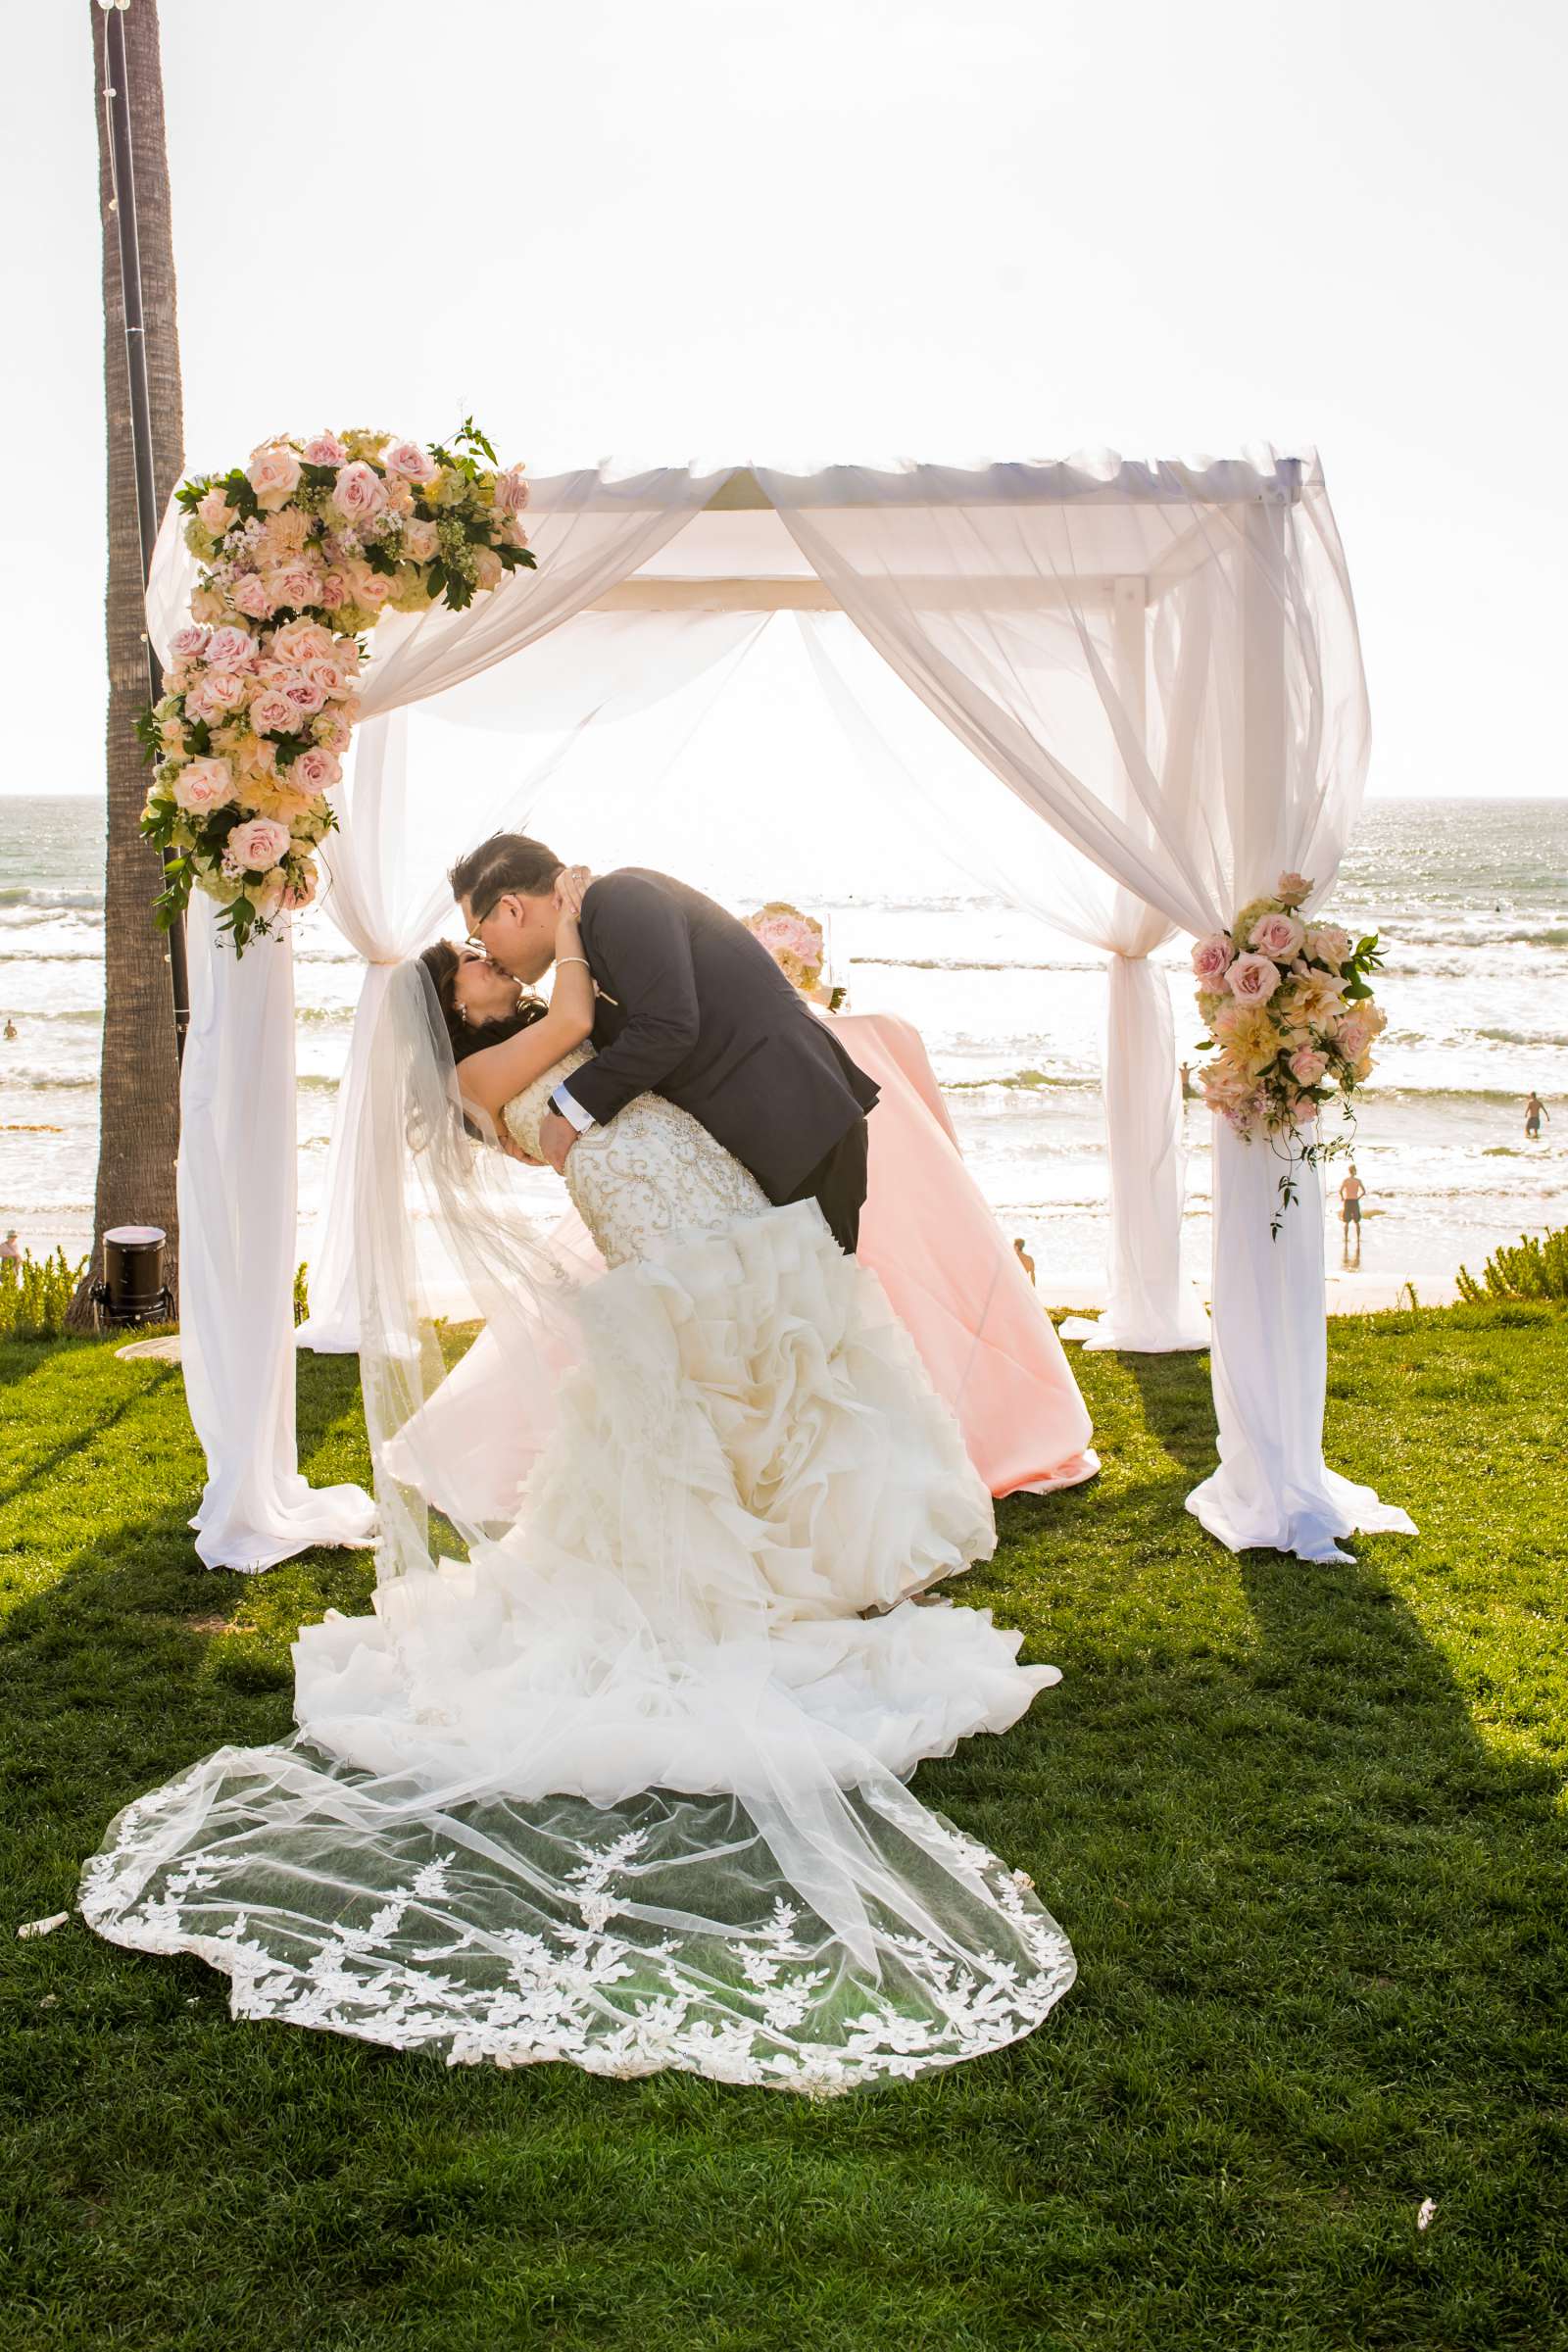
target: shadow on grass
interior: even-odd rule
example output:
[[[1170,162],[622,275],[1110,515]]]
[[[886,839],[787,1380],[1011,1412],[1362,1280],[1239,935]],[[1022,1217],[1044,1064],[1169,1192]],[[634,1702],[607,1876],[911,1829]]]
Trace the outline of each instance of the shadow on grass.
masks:
[[[1180,1510],[1212,1426],[1201,1358],[1122,1359],[1103,1376],[1132,1415],[1116,1478],[1004,1514],[1006,1540],[985,1590],[1002,1620],[1035,1588],[1064,1680],[1005,1739],[974,1740],[919,1773],[916,1791],[1032,1875],[1078,1948],[1081,1983],[1040,2033],[990,2060],[825,2109],[672,2078],[606,2084],[553,2067],[498,2077],[227,2021],[209,1971],[75,1941],[15,1947],[13,1966],[84,1981],[79,2087],[38,2109],[27,2179],[111,2184],[106,2242],[168,2252],[212,2339],[249,2348],[286,2340],[300,2295],[354,2314],[354,2340],[412,2346],[496,2339],[519,2246],[546,2247],[549,2325],[566,2346],[830,2343],[1164,2352],[1547,2344],[1564,2281],[1552,2217],[1568,2081],[1550,2020],[1563,1981],[1564,1836],[1551,1774],[1485,1741],[1446,1660],[1391,1579],[1409,1551],[1386,1538],[1346,1567],[1221,1553]],[[169,1605],[274,1592],[324,1598],[351,1568],[325,1552],[260,1579],[215,1578],[193,1563],[183,1494],[69,1563],[0,1642],[16,1754],[47,1772],[18,1794],[16,1848],[31,1912],[66,1904],[68,1860],[92,1850],[117,1805],[219,1744],[285,1736],[288,1696],[215,1685]],[[301,1359],[301,1456],[321,1476],[357,1476],[353,1359]],[[30,2221],[32,2291],[70,2297],[79,2342],[129,2288],[67,2242],[42,2191]],[[186,2145],[160,2118],[172,2084],[242,2153],[214,2197],[205,2132]],[[1412,2218],[1422,2196],[1438,2200],[1440,2226],[1418,2238]]]
[[[18,1499],[28,1491],[47,1482],[81,1447],[83,1432],[75,1427],[43,1456],[31,1462],[25,1474],[11,1485],[0,1489],[0,1507]],[[139,1388],[122,1398],[107,1411],[95,1402],[91,1418],[91,1433],[95,1443],[113,1432],[126,1417],[156,1399],[173,1376],[170,1375],[147,1388]],[[40,1375],[47,1370],[46,1364],[37,1367]]]
[[[1205,1476],[1216,1465],[1215,1425],[1208,1352],[1204,1351],[1155,1355],[1130,1352],[1119,1354],[1118,1361],[1137,1386],[1146,1426],[1172,1459],[1195,1478]]]
[[[189,1520],[199,1498],[200,1457],[190,1446],[160,1480],[157,1449],[144,1447],[149,1476],[127,1494],[107,1477],[90,1543],[81,1542],[44,1585],[15,1601],[0,1627],[0,1753],[9,1744],[16,1765],[7,1785],[15,1796],[47,1788],[60,1798],[80,1780],[104,1819],[139,1788],[149,1767],[155,1777],[228,1740],[270,1740],[290,1731],[288,1643],[299,1624],[333,1606],[363,1609],[370,1579],[368,1554],[318,1546],[257,1576],[206,1568],[196,1555]],[[311,1357],[299,1365],[297,1429],[300,1466],[318,1485],[363,1477],[367,1470],[355,1357]],[[165,1394],[178,1373],[170,1373],[122,1397],[95,1391],[93,1439],[120,1428],[122,1448],[137,1446],[127,1424],[134,1408],[181,1407]],[[62,1468],[76,1441],[56,1448],[11,1491],[14,1497]],[[104,1735],[97,1756],[83,1754],[83,1719]],[[83,1853],[96,1843],[103,1821],[94,1821]]]

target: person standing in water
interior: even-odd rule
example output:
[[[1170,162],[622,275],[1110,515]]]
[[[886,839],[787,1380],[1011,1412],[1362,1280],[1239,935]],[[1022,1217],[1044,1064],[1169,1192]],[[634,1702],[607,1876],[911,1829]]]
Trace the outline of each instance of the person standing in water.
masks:
[[[1348,1174],[1339,1188],[1345,1250],[1347,1257],[1350,1255],[1349,1245],[1351,1231],[1355,1234],[1355,1260],[1359,1260],[1361,1222],[1361,1203],[1367,1190],[1358,1176],[1355,1164],[1352,1159]]]
[[[1525,1103],[1525,1135],[1528,1140],[1539,1140],[1543,1119],[1549,1123],[1549,1117],[1538,1094],[1532,1089]]]

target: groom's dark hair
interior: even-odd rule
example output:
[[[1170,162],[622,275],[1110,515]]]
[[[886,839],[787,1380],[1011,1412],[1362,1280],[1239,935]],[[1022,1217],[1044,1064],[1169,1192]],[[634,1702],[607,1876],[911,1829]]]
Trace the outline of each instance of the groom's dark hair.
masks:
[[[538,898],[550,892],[564,863],[543,843],[519,834],[500,831],[457,860],[448,875],[455,901],[467,901],[482,918],[500,898],[510,893]]]

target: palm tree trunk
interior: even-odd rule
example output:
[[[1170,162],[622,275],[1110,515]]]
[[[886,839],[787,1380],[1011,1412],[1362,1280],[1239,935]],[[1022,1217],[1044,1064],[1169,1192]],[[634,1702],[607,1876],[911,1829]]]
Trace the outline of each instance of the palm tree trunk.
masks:
[[[141,550],[137,513],[121,262],[105,97],[106,17],[97,0],[86,0],[95,64],[105,335],[108,519],[107,641],[110,684],[107,724],[106,995],[100,1088],[100,1137],[91,1276],[100,1271],[102,1235],[120,1223],[159,1224],[169,1236],[169,1280],[175,1281],[177,1231],[174,1164],[178,1139],[177,1058],[168,944],[155,927],[150,906],[161,885],[160,859],[137,830],[149,777],[132,729],[148,693]],[[183,467],[183,431],[172,244],[156,0],[133,0],[123,15],[157,497],[165,504]],[[85,1322],[91,1313],[80,1292],[71,1319]]]

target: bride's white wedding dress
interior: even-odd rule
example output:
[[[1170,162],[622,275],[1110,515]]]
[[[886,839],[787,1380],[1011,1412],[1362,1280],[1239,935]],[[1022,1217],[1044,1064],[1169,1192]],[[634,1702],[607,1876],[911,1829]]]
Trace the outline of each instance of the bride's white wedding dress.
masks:
[[[123,1811],[85,1873],[81,1905],[90,1925],[122,1944],[198,1952],[230,1975],[233,2010],[504,2065],[563,2057],[598,2073],[640,2074],[664,2066],[821,2092],[925,2070],[1001,2045],[1036,2026],[1072,1981],[1072,1952],[1023,1877],[916,1802],[902,1783],[919,1760],[1013,1723],[1056,1670],[1016,1664],[1018,1642],[982,1611],[910,1598],[994,1548],[990,1498],[877,1283],[836,1247],[814,1202],[773,1208],[746,1170],[685,1112],[647,1095],[572,1147],[567,1189],[612,1270],[574,1299],[577,1361],[560,1378],[556,1425],[500,1538],[470,1532],[467,1555],[382,1575],[372,1616],[303,1627],[295,1650],[297,1738],[268,1750],[224,1750]],[[507,1106],[507,1125],[531,1153],[548,1095],[576,1055]]]

